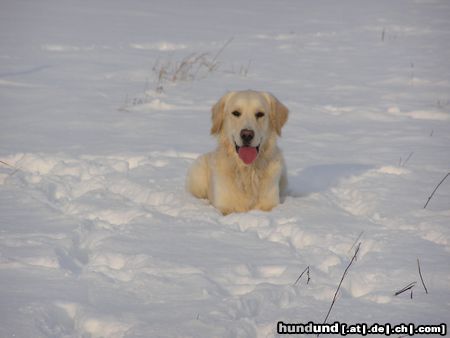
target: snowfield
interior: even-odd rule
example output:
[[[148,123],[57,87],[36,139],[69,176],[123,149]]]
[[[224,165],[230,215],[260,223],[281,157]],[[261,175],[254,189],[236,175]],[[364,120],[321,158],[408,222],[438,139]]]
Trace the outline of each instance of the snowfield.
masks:
[[[277,323],[323,323],[345,269],[360,248],[342,283],[327,323],[450,324],[450,177],[441,184],[424,210],[428,197],[450,169],[450,3],[446,0],[350,1],[183,1],[169,0],[113,2],[98,0],[82,4],[75,1],[3,1],[0,7],[0,113],[0,337],[277,337]],[[185,172],[196,157],[216,146],[210,134],[210,108],[227,90],[251,89],[270,91],[291,109],[280,143],[288,166],[289,194],[272,212],[255,211],[224,216],[207,203],[184,192]],[[395,296],[397,291],[415,281],[413,288]],[[418,271],[417,258],[420,266],[427,294]]]

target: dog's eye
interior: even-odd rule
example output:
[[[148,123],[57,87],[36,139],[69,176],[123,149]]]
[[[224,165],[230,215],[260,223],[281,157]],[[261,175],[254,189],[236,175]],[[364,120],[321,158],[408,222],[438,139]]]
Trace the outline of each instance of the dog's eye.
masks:
[[[233,111],[232,114],[237,117],[238,117],[242,114],[241,113],[237,111]]]
[[[264,116],[265,114],[262,112],[257,112],[255,115],[257,119],[258,119]]]

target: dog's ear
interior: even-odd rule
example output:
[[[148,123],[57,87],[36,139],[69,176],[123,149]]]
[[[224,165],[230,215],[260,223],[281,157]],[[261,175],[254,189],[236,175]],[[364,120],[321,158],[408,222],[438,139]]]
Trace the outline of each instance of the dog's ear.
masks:
[[[281,130],[283,126],[286,122],[288,118],[289,109],[285,106],[273,95],[271,93],[265,92],[264,95],[268,101],[270,105],[271,109],[269,116],[270,122],[273,128],[280,137],[281,134]]]
[[[212,135],[216,135],[219,134],[222,128],[224,119],[224,111],[225,105],[227,101],[234,93],[235,92],[230,92],[226,94],[225,94],[217,103],[213,105],[212,110],[212,124],[211,131],[210,131]]]

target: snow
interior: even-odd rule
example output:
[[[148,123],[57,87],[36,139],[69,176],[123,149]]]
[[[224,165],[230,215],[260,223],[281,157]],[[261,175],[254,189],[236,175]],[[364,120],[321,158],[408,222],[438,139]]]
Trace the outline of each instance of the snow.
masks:
[[[277,322],[323,323],[339,282],[360,241],[360,249],[343,282],[328,322],[450,324],[450,178],[443,182],[425,210],[424,205],[437,183],[450,171],[450,20],[450,5],[446,0],[357,2],[309,1],[143,1],[113,2],[98,0],[83,4],[73,1],[46,0],[38,2],[3,1],[0,13],[0,95],[2,128],[0,143],[0,337],[274,337]],[[185,172],[197,156],[214,148],[215,140],[209,135],[211,107],[227,90],[251,89],[272,91],[292,111],[279,142],[288,165],[289,195],[271,212],[254,211],[224,216],[207,203],[184,192]],[[393,294],[416,280],[412,293]],[[429,293],[424,293],[417,266],[417,258]],[[305,275],[294,285],[300,274],[309,265],[310,283]],[[172,75],[187,60],[181,79]]]

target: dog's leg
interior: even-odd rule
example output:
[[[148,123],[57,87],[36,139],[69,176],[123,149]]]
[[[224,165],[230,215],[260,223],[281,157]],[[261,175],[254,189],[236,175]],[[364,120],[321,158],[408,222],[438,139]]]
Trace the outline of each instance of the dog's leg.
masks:
[[[285,197],[287,193],[287,188],[288,184],[287,173],[286,167],[283,161],[283,168],[281,174],[281,176],[279,182],[279,191],[280,197]]]
[[[280,189],[285,183],[285,177],[283,174],[283,168],[278,165],[273,165],[269,170],[270,174],[265,177],[265,179],[260,182],[261,188],[257,202],[254,208],[265,211],[269,211],[280,203]]]
[[[208,166],[207,155],[202,155],[194,162],[188,172],[186,185],[189,192],[196,197],[204,199],[208,198],[209,180],[209,170]]]
[[[287,185],[287,173],[286,166],[284,160],[282,156],[280,156],[279,160],[271,163],[266,170],[268,171],[265,177],[260,183],[261,188],[255,208],[265,211],[269,211],[280,203],[281,196],[286,193]]]
[[[280,201],[279,186],[278,182],[275,182],[275,184],[271,184],[270,189],[264,189],[255,207],[257,209],[265,211],[269,211],[279,204]]]

